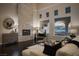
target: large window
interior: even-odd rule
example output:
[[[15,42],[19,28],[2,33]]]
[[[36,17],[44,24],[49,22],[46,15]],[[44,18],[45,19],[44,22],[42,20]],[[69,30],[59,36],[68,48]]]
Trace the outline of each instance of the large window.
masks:
[[[69,23],[71,22],[71,18],[69,17],[63,17],[59,18],[55,18],[55,34],[58,35],[68,35],[69,33]]]
[[[55,34],[58,35],[65,35],[66,34],[65,25],[63,21],[57,21],[55,24]]]

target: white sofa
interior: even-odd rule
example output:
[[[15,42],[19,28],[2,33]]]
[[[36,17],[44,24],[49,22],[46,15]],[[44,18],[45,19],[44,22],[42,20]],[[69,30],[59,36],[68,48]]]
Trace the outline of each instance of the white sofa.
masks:
[[[56,55],[57,56],[79,56],[79,48],[74,44],[70,43],[68,44],[67,44],[61,48],[57,50]],[[33,46],[28,47],[28,49],[23,50],[22,53],[23,56],[47,56],[47,55],[43,53],[44,47],[44,45],[38,44]],[[79,39],[78,38],[78,37],[74,39],[75,40]],[[54,40],[51,41],[56,42]]]
[[[22,55],[25,56],[45,56],[47,55],[43,53],[44,47],[44,43],[39,43],[41,44],[38,44],[31,46],[26,49],[22,51]],[[55,37],[54,36],[52,40],[52,38],[49,39],[49,43],[52,43],[52,44],[55,43],[56,39],[55,41]],[[46,40],[46,39],[45,38],[45,40]],[[51,41],[52,42],[50,42],[50,41]]]
[[[56,53],[57,56],[79,56],[79,47],[77,47],[77,45],[70,43],[68,44],[67,44],[63,47],[59,49],[58,50]],[[78,42],[79,42],[79,36],[77,36],[77,37],[72,40],[74,40]]]
[[[63,47],[57,50],[56,55],[57,56],[79,56],[79,48],[74,44],[70,43],[68,44],[67,44]]]
[[[38,44],[33,46],[28,47],[28,49],[23,50],[22,53],[23,56],[45,56],[45,54],[43,54],[44,46]]]

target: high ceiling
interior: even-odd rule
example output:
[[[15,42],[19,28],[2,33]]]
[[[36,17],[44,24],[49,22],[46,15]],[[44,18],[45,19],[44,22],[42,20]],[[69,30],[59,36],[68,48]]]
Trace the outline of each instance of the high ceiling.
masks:
[[[60,3],[38,3],[37,5],[38,9],[46,8],[46,7],[58,5]]]

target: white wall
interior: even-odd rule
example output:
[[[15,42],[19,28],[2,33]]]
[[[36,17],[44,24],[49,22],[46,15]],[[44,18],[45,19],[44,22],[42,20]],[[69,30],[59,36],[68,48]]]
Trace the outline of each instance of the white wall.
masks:
[[[64,17],[71,16],[71,26],[79,26],[78,22],[79,24],[79,4],[74,4],[70,3],[72,4],[40,4],[38,8],[38,12],[39,10],[38,15],[39,16],[39,14],[42,14],[42,18],[41,19],[39,18],[40,22],[41,20],[45,20],[49,19],[50,21],[50,25],[49,32],[50,30],[50,35],[53,36],[55,32],[54,21],[55,18]],[[69,14],[65,14],[65,8],[70,6],[71,8],[71,13]],[[54,16],[54,10],[58,9],[56,10],[58,10],[58,16]],[[50,17],[48,18],[45,16],[47,11],[49,11],[50,15]],[[46,6],[47,6],[47,7],[46,8]]]
[[[1,42],[2,38],[1,37],[2,37],[2,33],[9,33],[13,30],[12,29],[10,30],[6,29],[3,27],[3,23],[4,19],[9,18],[9,17],[13,19],[16,25],[17,23],[18,25],[18,19],[17,12],[17,8],[16,4],[0,4],[0,42],[1,44],[2,40]]]
[[[78,21],[79,23],[79,4],[52,4],[54,3],[49,4],[51,3],[47,4],[48,3],[44,4],[39,3],[41,4],[32,4],[28,3],[30,4],[18,4],[18,10],[17,8],[17,4],[0,4],[0,44],[2,42],[1,35],[2,37],[2,33],[8,33],[12,30],[7,30],[3,27],[2,23],[5,18],[9,17],[13,18],[13,19],[17,25],[19,21],[19,26],[18,24],[19,28],[19,41],[18,39],[19,42],[26,41],[31,39],[32,34],[29,36],[22,36],[22,29],[29,29],[29,27],[32,31],[33,27],[39,27],[40,23],[40,21],[47,20],[49,19],[50,20],[49,23],[50,21],[49,25],[50,23],[49,28],[50,26],[49,30],[50,34],[48,35],[53,36],[54,34],[54,27],[55,29],[54,24],[54,19],[60,17],[72,16],[71,17],[71,25],[74,26],[79,26]],[[65,11],[64,12],[65,7],[67,7],[70,6],[71,8],[71,13],[70,14],[66,14],[64,13]],[[54,16],[54,10],[57,9],[58,9],[59,15],[58,16]],[[49,12],[49,17],[46,17],[46,12]],[[42,14],[42,18],[40,20],[39,15],[40,14]],[[17,14],[18,12],[18,16]]]
[[[12,30],[8,30],[3,27],[3,23],[4,19],[10,17],[15,21],[15,25],[19,26],[19,28],[19,30],[17,26],[17,28],[19,32],[18,35],[19,33],[19,38],[18,36],[19,39],[18,40],[19,42],[26,41],[31,39],[31,35],[29,36],[22,36],[22,29],[29,29],[29,27],[32,31],[33,23],[33,10],[34,6],[33,8],[32,4],[18,4],[18,7],[17,4],[0,4],[0,43],[2,43],[2,33],[9,33],[13,30],[11,29]],[[18,22],[18,20],[19,20],[19,21]],[[18,24],[19,22],[19,25]]]
[[[38,9],[37,11],[38,5],[36,4],[32,4],[33,6],[33,27],[39,27],[39,23],[38,14]]]
[[[71,6],[72,8],[72,15],[71,13],[72,18],[71,16],[72,22],[72,26],[79,26],[79,4],[76,4]]]
[[[33,35],[27,36],[23,36],[22,34],[22,30],[25,29],[31,29],[31,35],[32,33],[33,18],[33,11],[32,4],[19,4],[19,5],[18,9],[19,7],[18,11],[19,23],[19,34],[18,32],[19,36],[19,40],[17,41],[21,42],[24,41],[31,40],[31,36]]]

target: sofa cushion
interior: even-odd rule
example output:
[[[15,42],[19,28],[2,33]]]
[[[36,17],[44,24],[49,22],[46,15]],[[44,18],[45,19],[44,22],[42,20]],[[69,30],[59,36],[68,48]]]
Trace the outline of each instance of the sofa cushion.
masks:
[[[70,43],[75,44],[78,48],[79,46],[79,42],[75,40],[71,40],[67,43]]]
[[[46,54],[43,54],[44,47],[42,45],[36,44],[38,45],[35,45],[28,47],[28,49],[23,50],[22,53],[23,56],[41,56]]]
[[[68,44],[67,44],[61,48],[57,50],[56,55],[59,56],[75,56],[79,54],[78,50],[79,52],[79,50],[77,46],[74,44],[70,43]],[[77,54],[77,52],[78,52],[78,53]]]
[[[48,55],[50,56],[54,55],[52,53],[53,51],[51,46],[45,44],[44,46],[44,50],[43,53]]]

